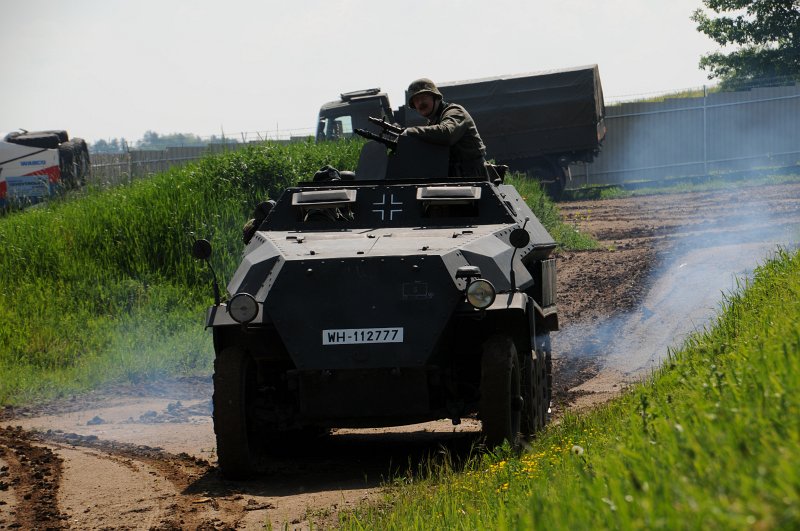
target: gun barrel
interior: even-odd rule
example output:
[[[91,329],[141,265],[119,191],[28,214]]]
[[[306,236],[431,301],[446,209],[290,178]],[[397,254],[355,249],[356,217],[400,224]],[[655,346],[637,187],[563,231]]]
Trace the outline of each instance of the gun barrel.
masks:
[[[397,140],[393,140],[371,132],[363,129],[356,128],[354,131],[358,135],[371,140],[381,143],[394,150],[397,146]]]
[[[403,132],[404,128],[398,126],[390,123],[385,120],[385,118],[379,119],[371,116],[367,118],[372,122],[382,127],[386,131],[399,135]]]

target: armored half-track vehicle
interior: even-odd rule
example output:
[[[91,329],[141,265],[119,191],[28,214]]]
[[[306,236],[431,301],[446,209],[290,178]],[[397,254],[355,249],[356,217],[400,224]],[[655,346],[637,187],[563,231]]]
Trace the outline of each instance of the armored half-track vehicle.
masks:
[[[549,332],[557,329],[555,261],[551,256],[555,243],[514,188],[500,179],[448,178],[448,148],[431,145],[409,137],[395,136],[390,154],[379,142],[366,143],[355,174],[330,170],[285,191],[276,202],[265,204],[247,236],[242,262],[227,286],[228,298],[209,308],[206,325],[213,328],[215,359],[213,412],[220,471],[233,479],[251,474],[253,453],[271,439],[309,428],[392,426],[448,418],[457,425],[463,417],[478,414],[487,446],[507,441],[514,445],[543,426],[547,420],[552,386]],[[212,251],[207,241],[196,241],[194,256],[206,259]]]

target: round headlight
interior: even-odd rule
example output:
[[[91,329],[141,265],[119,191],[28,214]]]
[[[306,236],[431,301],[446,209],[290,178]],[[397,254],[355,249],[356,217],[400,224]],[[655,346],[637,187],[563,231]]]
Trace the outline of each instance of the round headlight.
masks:
[[[466,291],[467,299],[471,305],[479,309],[484,309],[491,305],[494,302],[496,294],[494,287],[490,282],[484,279],[476,279],[469,284]]]
[[[245,324],[251,322],[258,315],[258,304],[252,295],[245,293],[238,293],[230,301],[227,308],[231,318],[240,323]]]

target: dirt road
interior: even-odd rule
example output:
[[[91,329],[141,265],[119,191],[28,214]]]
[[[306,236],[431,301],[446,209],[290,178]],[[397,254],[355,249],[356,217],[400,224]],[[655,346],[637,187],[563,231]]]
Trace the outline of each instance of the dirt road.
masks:
[[[206,529],[259,528],[267,522],[292,529],[335,525],[337,512],[365,501],[380,502],[383,480],[417,475],[416,464],[446,448],[456,460],[467,456],[479,430],[478,421],[466,421],[456,428],[444,421],[392,429],[370,430],[341,430],[298,446],[277,449],[264,478],[244,483],[223,481],[216,473],[214,439],[210,413],[210,378],[157,382],[150,385],[102,391],[52,404],[5,410],[0,415],[0,528],[151,529]],[[794,246],[800,237],[800,184],[709,193],[695,193],[561,204],[562,213],[569,223],[596,236],[602,245],[597,251],[562,253],[559,258],[559,305],[562,330],[554,335],[556,361],[554,413],[559,416],[566,408],[583,408],[611,398],[632,381],[643,376],[689,333],[712,317],[722,295],[779,245]]]

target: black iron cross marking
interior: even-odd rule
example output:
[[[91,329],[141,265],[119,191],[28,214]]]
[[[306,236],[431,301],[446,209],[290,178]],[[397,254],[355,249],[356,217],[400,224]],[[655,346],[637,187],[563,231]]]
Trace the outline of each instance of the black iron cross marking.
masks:
[[[385,221],[388,212],[388,218],[391,222],[395,213],[402,213],[403,211],[402,207],[403,203],[399,201],[395,201],[394,194],[390,194],[390,200],[388,205],[386,201],[386,194],[384,193],[380,202],[373,203],[374,206],[378,206],[382,208],[372,210],[372,212],[379,213],[381,217],[381,221]],[[393,208],[398,206],[400,208]]]

